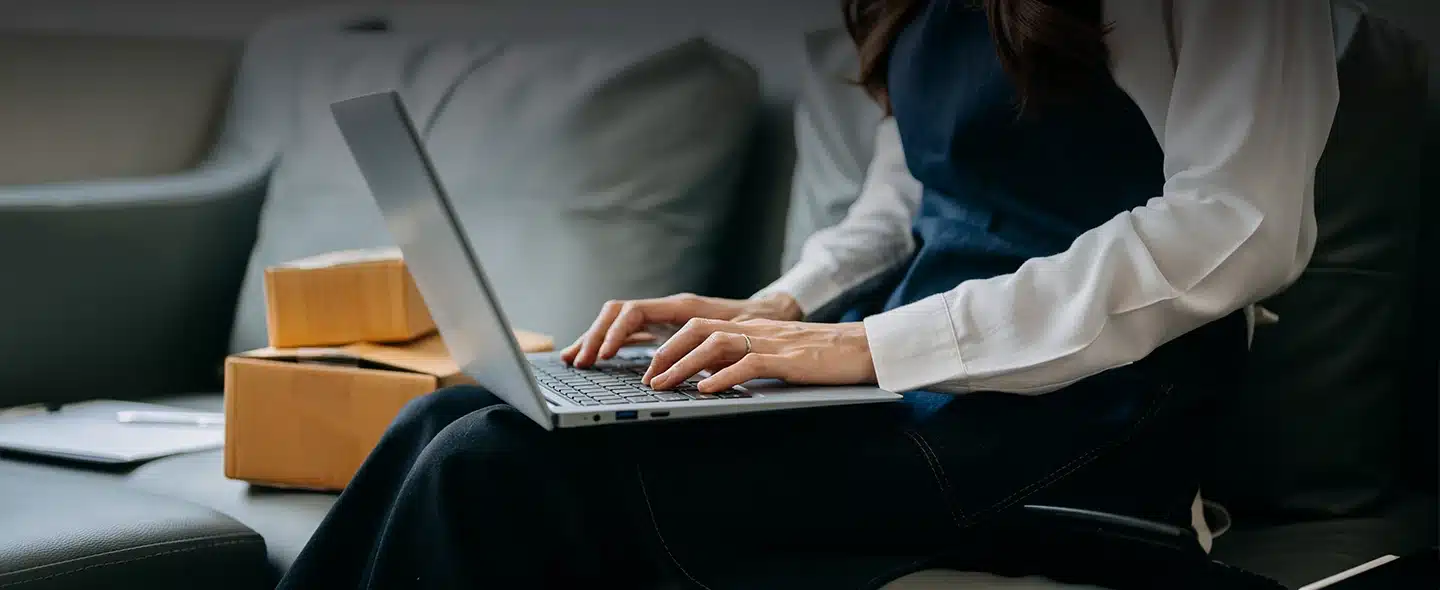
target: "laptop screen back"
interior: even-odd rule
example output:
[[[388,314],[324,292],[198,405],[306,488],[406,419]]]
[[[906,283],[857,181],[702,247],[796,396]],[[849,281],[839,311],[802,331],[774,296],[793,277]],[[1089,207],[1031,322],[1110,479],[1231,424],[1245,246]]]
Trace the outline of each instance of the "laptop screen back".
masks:
[[[509,325],[422,146],[411,119],[397,93],[387,92],[345,100],[331,105],[338,125],[382,213],[392,238],[402,252],[408,268],[456,363],[481,385],[546,428],[553,428],[551,416]]]

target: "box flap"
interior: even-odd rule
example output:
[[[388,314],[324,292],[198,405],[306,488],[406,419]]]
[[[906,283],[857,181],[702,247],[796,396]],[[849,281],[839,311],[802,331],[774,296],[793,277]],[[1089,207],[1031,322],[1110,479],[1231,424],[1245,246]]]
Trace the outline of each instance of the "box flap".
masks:
[[[289,349],[267,348],[236,354],[240,357],[270,360],[293,361],[343,361],[348,360],[369,362],[398,370],[429,375],[444,379],[459,373],[460,369],[451,358],[441,339],[436,334],[414,342],[398,345],[385,345],[366,343],[357,343],[341,347],[323,348],[295,348]]]
[[[358,249],[330,252],[283,263],[272,268],[280,269],[307,269],[330,268],[350,265],[403,260],[399,248],[390,247],[388,248]]]
[[[366,343],[358,343],[345,346],[343,350],[360,359],[442,378],[459,373],[460,369],[452,359],[441,338],[437,334],[403,345],[385,345]]]

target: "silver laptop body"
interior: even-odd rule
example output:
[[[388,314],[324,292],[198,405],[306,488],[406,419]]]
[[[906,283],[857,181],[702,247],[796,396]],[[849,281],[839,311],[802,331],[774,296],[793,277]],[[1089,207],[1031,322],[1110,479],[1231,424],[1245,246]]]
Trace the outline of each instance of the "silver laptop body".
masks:
[[[597,365],[597,369],[581,370],[563,365],[557,352],[525,356],[515,341],[511,327],[443,189],[405,107],[396,92],[382,92],[333,103],[332,112],[450,352],[459,366],[475,381],[547,429],[717,416],[812,407],[895,401],[901,396],[870,386],[838,387],[801,387],[770,380],[754,380],[720,396],[700,394],[690,382],[673,392],[650,391],[637,381],[649,361],[648,349],[627,349],[618,359]]]

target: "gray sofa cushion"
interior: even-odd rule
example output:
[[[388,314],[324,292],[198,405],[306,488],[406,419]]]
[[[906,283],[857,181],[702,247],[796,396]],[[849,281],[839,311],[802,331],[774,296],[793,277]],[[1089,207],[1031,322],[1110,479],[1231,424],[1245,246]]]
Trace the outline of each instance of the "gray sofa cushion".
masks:
[[[425,33],[419,25],[379,32],[344,32],[345,20],[333,20],[304,30],[308,40],[296,55],[295,122],[271,186],[237,315],[232,349],[264,345],[262,273],[265,266],[325,251],[390,244],[380,217],[327,109],[331,100],[394,87],[406,98],[468,233],[515,325],[565,338],[580,334],[605,299],[652,296],[704,289],[718,242],[716,229],[728,214],[759,103],[756,74],[739,60],[701,40],[595,43],[519,43]]]

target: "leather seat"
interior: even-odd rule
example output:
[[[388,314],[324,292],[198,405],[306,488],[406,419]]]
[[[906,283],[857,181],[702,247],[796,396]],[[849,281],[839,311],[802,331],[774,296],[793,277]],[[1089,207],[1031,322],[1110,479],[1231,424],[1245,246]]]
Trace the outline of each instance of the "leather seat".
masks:
[[[5,498],[4,544],[0,544],[0,588],[27,590],[54,588],[142,587],[153,590],[207,588],[221,590],[258,588],[267,582],[264,553],[265,539],[248,527],[210,508],[135,489],[114,476],[59,469],[5,460],[0,463],[0,498]]]

